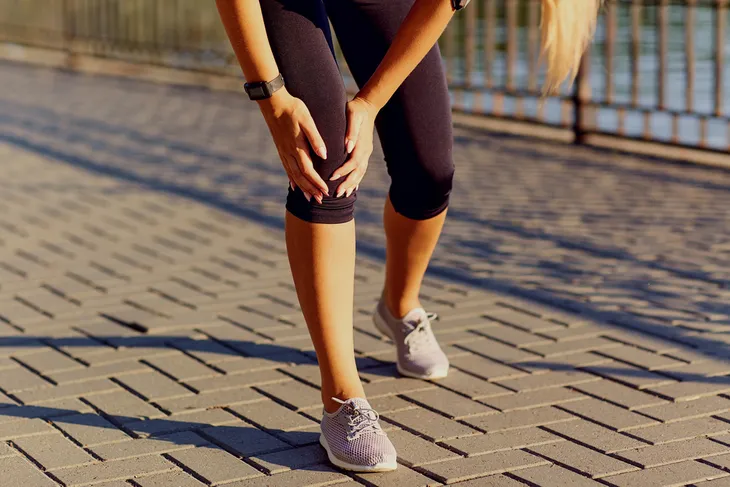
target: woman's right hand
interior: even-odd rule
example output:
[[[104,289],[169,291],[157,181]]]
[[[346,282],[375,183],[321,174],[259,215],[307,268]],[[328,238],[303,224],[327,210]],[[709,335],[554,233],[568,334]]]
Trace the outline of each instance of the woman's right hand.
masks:
[[[321,204],[324,195],[328,195],[328,188],[326,183],[315,170],[310,155],[310,146],[321,158],[326,159],[327,155],[325,144],[317,129],[313,119],[304,102],[288,93],[285,88],[281,88],[268,99],[258,101],[259,105],[273,138],[281,160],[290,182],[292,189],[299,187],[304,193],[305,197],[309,200],[313,197]]]

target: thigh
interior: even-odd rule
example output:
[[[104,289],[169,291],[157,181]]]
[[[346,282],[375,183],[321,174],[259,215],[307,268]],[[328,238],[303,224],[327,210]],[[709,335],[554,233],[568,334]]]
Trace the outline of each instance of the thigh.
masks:
[[[303,100],[307,106],[327,147],[328,159],[324,161],[311,152],[315,168],[327,181],[336,168],[343,164],[345,159],[344,140],[346,128],[345,107],[347,99],[345,88],[334,55],[328,20],[321,0],[260,0],[268,37],[277,64],[284,78],[287,89],[292,95]]]
[[[445,74],[438,46],[436,44],[401,86],[379,114],[376,125],[390,174],[395,184],[409,180],[417,183],[426,180],[447,177],[453,172],[451,106]],[[363,86],[374,72],[384,56],[398,29],[415,0],[324,0],[336,34],[349,68],[359,86]]]

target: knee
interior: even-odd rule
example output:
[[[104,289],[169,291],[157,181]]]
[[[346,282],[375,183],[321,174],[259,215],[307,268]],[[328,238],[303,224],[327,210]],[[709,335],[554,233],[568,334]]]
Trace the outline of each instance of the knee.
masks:
[[[453,187],[454,173],[454,167],[450,154],[439,161],[434,161],[430,164],[421,164],[420,169],[410,171],[393,178],[389,196],[394,209],[405,217],[416,220],[425,220],[436,216],[443,212],[448,206]]]

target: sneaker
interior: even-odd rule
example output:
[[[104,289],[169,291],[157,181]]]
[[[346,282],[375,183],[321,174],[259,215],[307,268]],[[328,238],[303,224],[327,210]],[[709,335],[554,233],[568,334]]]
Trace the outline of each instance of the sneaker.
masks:
[[[422,308],[416,308],[412,310],[402,319],[395,318],[387,308],[382,298],[377,307],[373,318],[376,328],[395,343],[397,350],[397,369],[401,375],[415,378],[431,380],[447,377],[449,366],[448,359],[441,349],[431,329],[430,321],[437,318],[437,315],[428,313]]]
[[[354,398],[344,401],[334,398],[332,399],[342,404],[336,412],[330,413],[323,411],[323,417],[321,423],[320,443],[325,449],[331,463],[338,467],[347,470],[361,472],[381,472],[395,470],[397,466],[395,449],[387,435],[380,427],[378,413],[371,408],[367,400],[362,398]]]

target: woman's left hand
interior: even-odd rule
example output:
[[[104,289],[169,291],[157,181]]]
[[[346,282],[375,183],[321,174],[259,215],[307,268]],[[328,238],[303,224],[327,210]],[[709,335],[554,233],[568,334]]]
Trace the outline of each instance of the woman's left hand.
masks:
[[[347,134],[345,140],[345,146],[350,158],[344,164],[335,171],[330,180],[336,180],[346,176],[346,179],[337,187],[336,197],[349,196],[356,190],[364,176],[367,169],[369,158],[373,150],[374,125],[375,119],[379,111],[377,107],[365,99],[355,96],[347,105]]]

